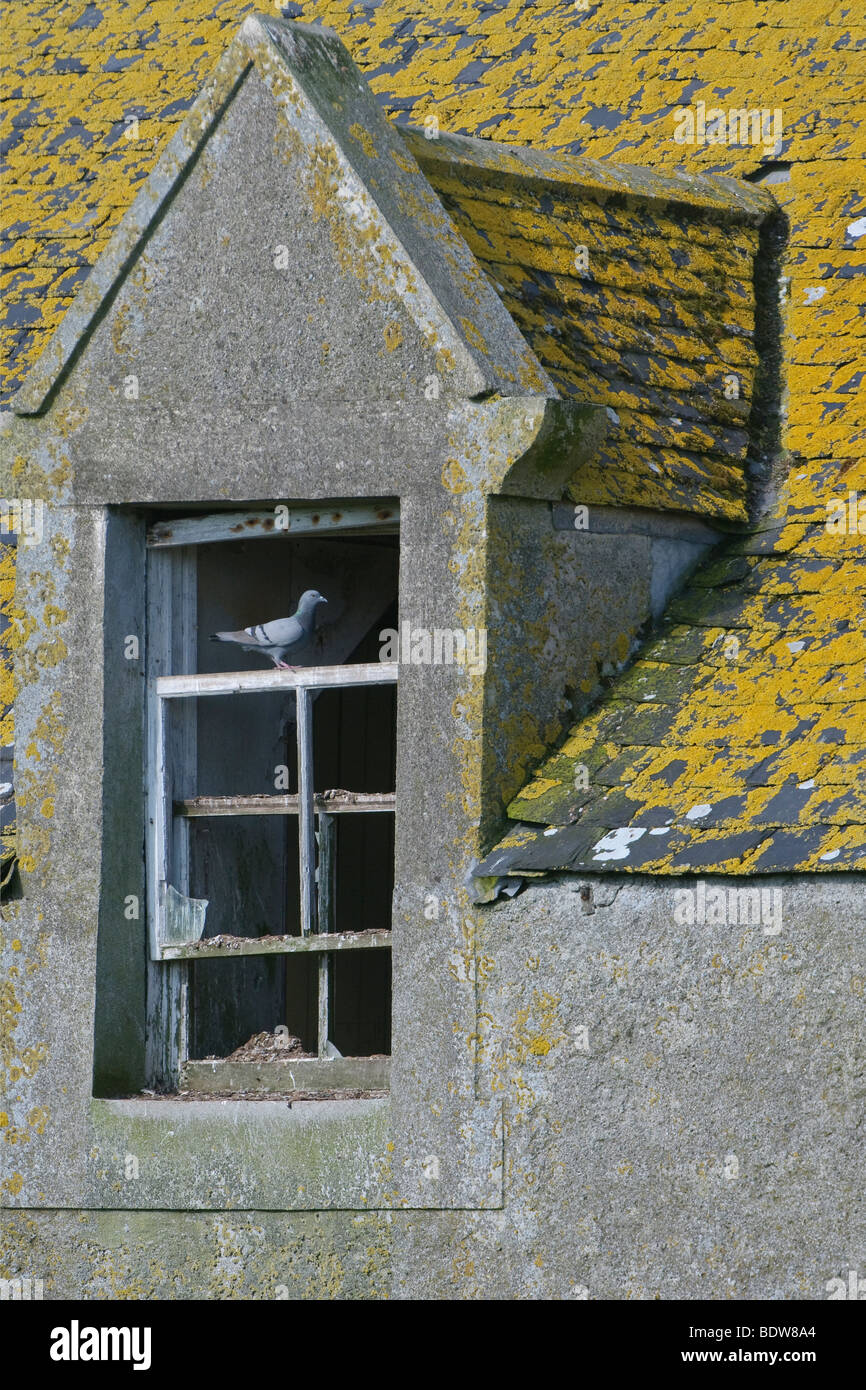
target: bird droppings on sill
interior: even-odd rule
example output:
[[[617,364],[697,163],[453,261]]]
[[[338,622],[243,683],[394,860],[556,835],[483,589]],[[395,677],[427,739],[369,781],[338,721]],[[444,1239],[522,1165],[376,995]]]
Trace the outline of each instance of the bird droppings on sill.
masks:
[[[224,1056],[209,1054],[203,1058],[188,1059],[192,1062],[236,1062],[259,1063],[289,1062],[301,1058],[316,1060],[318,1053],[304,1049],[302,1039],[287,1032],[275,1032],[263,1031],[253,1035],[230,1054]],[[364,1054],[359,1058],[347,1057],[343,1060],[386,1061],[391,1055],[387,1053]]]
[[[258,943],[280,943],[297,938],[297,933],[293,935],[281,934],[270,934],[259,937],[236,936],[224,934],[219,934],[184,944],[184,951],[207,951],[214,948],[233,950],[242,950],[252,939]],[[369,928],[350,934],[354,938],[378,935],[381,929],[377,928]]]
[[[300,1057],[313,1058],[317,1055],[304,1049],[301,1039],[286,1032],[278,1033],[264,1031],[254,1035],[224,1059],[212,1054],[201,1060],[210,1061],[224,1060],[236,1062],[276,1062]]]
[[[224,949],[241,950],[251,938],[220,934],[204,938],[185,944],[185,950],[205,950],[217,947]],[[260,942],[280,942],[286,939],[286,935],[275,935],[271,934],[260,937],[254,939]]]

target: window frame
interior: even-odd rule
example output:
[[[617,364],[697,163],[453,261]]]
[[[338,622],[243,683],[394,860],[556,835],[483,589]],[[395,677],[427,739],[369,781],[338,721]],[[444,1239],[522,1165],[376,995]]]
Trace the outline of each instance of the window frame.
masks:
[[[152,525],[146,537],[146,630],[145,851],[147,894],[148,975],[146,1041],[147,1084],[176,1090],[189,1055],[189,961],[209,958],[308,952],[317,953],[317,1057],[300,1059],[292,1071],[305,1075],[306,1084],[380,1086],[383,1073],[382,1060],[340,1059],[328,1038],[333,956],[336,951],[391,948],[391,927],[360,932],[333,932],[335,843],[335,817],[340,814],[382,812],[396,814],[396,793],[316,793],[313,784],[313,693],[323,690],[398,683],[398,664],[381,662],[196,675],[197,611],[196,546],[220,540],[286,538],[315,532],[333,534],[399,534],[397,505],[360,503],[332,509],[285,504],[289,525],[274,525],[275,509],[193,516]],[[189,898],[189,821],[202,815],[297,814],[300,861],[301,935],[252,939],[243,947],[199,943],[207,902]],[[240,698],[276,691],[295,690],[297,701],[298,794],[196,798],[196,698],[226,694]],[[181,701],[180,718],[167,721],[167,702]],[[171,793],[176,769],[185,795],[173,800]]]

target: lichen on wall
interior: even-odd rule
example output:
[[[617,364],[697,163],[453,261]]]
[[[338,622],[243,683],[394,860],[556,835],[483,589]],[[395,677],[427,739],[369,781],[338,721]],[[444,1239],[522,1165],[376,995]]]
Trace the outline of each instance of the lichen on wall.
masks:
[[[279,1302],[342,1299],[384,1299],[389,1297],[392,1217],[373,1213],[342,1214],[296,1213],[290,1216],[269,1212],[224,1215],[209,1213],[175,1213],[170,1223],[161,1212],[41,1212],[4,1212],[0,1218],[0,1278],[42,1278],[44,1298],[125,1301],[160,1299],[254,1300]]]

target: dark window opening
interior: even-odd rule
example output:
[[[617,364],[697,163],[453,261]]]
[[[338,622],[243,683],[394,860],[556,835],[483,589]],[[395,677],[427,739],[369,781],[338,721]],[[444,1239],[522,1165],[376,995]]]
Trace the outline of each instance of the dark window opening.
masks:
[[[390,932],[393,885],[396,748],[396,669],[380,662],[382,628],[397,628],[398,544],[397,534],[278,536],[258,526],[254,539],[212,539],[214,522],[227,532],[219,517],[201,518],[202,542],[195,544],[196,518],[183,518],[174,537],[150,549],[150,620],[163,628],[150,671],[149,904],[153,991],[165,1026],[179,1038],[168,1069],[175,1078],[199,1075],[203,1059],[230,1059],[236,1090],[239,1061],[270,1055],[278,1061],[280,1043],[322,1069],[317,1078],[352,1076],[363,1087],[362,1059],[386,1059],[390,1049]],[[210,640],[210,633],[244,629],[292,615],[306,589],[316,589],[328,602],[317,610],[316,630],[304,648],[285,656],[295,669],[281,672],[260,652]]]

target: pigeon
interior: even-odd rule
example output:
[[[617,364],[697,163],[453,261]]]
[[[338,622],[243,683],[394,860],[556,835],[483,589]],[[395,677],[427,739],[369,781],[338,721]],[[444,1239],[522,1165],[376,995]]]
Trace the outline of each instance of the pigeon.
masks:
[[[307,590],[301,597],[296,613],[291,617],[270,621],[240,630],[219,632],[211,635],[209,640],[237,644],[245,651],[258,652],[269,658],[278,669],[295,670],[283,659],[290,650],[303,647],[309,640],[314,630],[316,607],[328,601],[316,590]]]

